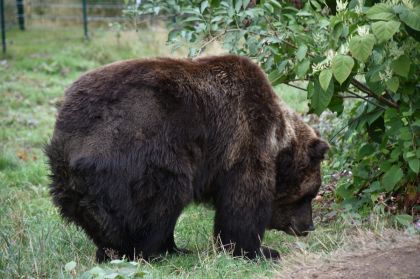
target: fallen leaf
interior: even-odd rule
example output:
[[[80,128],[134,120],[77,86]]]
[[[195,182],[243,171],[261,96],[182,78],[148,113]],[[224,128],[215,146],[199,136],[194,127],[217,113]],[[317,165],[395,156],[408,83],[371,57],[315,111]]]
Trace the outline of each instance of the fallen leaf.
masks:
[[[24,151],[17,151],[16,154],[16,156],[20,159],[24,161],[27,161],[29,159],[28,154]]]

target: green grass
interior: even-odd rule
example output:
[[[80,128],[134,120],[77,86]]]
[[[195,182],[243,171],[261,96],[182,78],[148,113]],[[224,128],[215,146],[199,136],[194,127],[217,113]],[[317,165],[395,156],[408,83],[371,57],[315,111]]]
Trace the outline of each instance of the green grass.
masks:
[[[143,30],[138,34],[132,32],[124,33],[118,42],[114,33],[97,31],[86,44],[82,39],[80,29],[65,28],[55,29],[31,28],[24,32],[13,31],[8,33],[9,40],[13,40],[13,45],[9,45],[9,52],[0,65],[0,253],[0,278],[63,278],[76,277],[95,266],[94,257],[95,248],[84,233],[61,219],[52,203],[48,193],[48,172],[42,148],[51,135],[56,113],[56,105],[60,100],[66,87],[85,71],[116,60],[170,54],[164,43],[165,34],[158,30]],[[192,250],[191,254],[164,257],[161,261],[149,263],[140,262],[139,269],[146,271],[155,278],[179,276],[193,278],[251,278],[274,275],[281,264],[263,260],[252,262],[241,259],[235,259],[226,253],[216,252],[211,240],[213,211],[201,206],[190,206],[181,216],[176,228],[175,236],[178,246]],[[280,232],[269,231],[266,235],[264,244],[282,251],[283,257],[298,249],[329,252],[340,245],[341,225],[335,224],[317,228],[317,232],[306,238],[297,239]],[[305,111],[305,96],[300,92],[279,88],[282,95],[296,110]],[[76,262],[76,266],[70,273],[64,269],[65,264],[72,261]]]

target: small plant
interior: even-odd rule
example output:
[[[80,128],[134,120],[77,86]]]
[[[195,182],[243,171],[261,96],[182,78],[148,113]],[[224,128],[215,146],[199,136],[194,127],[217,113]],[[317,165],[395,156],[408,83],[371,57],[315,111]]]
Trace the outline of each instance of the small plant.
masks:
[[[96,266],[78,276],[76,270],[76,262],[72,261],[67,263],[64,268],[67,273],[73,278],[90,279],[149,279],[154,278],[148,272],[142,271],[138,262],[129,262],[122,260],[112,260],[109,266]]]

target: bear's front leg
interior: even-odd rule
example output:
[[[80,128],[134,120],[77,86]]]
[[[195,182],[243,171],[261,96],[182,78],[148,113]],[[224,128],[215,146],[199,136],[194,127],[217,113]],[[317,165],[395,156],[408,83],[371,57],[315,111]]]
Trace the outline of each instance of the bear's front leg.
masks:
[[[219,187],[216,200],[216,210],[214,234],[217,241],[226,249],[233,251],[233,256],[244,256],[251,259],[261,256],[272,259],[278,259],[280,256],[277,251],[261,246],[262,241],[266,227],[271,217],[271,207],[272,193],[270,190],[273,182],[269,179],[267,173],[252,173],[246,170],[250,169],[240,165],[227,172],[220,181]]]

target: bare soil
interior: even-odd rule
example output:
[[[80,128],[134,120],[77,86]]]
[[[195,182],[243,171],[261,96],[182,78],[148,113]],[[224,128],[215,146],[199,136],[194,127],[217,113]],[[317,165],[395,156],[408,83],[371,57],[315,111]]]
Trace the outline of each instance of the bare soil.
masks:
[[[412,236],[402,235],[402,232],[389,232],[380,237],[376,236],[362,234],[358,237],[354,237],[350,240],[346,248],[335,252],[330,255],[307,255],[296,261],[291,266],[287,266],[279,274],[278,278],[321,279],[389,279],[420,279],[420,236],[416,235]]]

